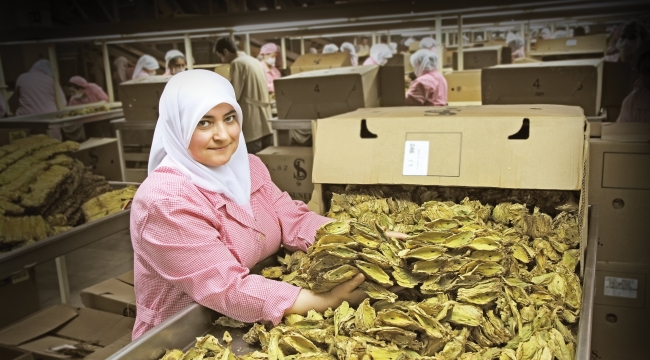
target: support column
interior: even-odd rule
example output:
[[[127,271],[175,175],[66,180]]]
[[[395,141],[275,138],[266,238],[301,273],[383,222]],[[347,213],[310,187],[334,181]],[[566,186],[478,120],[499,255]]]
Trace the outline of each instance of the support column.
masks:
[[[61,110],[65,105],[59,95],[60,78],[59,74],[58,65],[56,54],[55,44],[49,44],[48,49],[49,57],[51,69],[54,80],[54,91],[57,108],[57,110]]]
[[[566,38],[570,37],[570,32],[569,34],[570,26],[568,23],[565,26],[565,36]]]
[[[303,55],[305,54],[305,46],[304,37],[301,36],[300,39],[300,54]]]
[[[61,301],[64,304],[70,304],[70,290],[68,278],[67,268],[65,258],[65,256],[61,256],[56,258],[55,259],[55,263],[57,271]]]
[[[184,38],[185,54],[187,65],[188,70],[190,70],[194,69],[194,61],[192,53],[192,45],[191,40],[189,34],[185,34]]]
[[[530,22],[529,22],[527,23],[526,24],[526,29],[527,37],[525,38],[526,50],[526,54],[528,54],[531,50],[531,41],[532,39],[530,27]]]
[[[386,40],[386,44],[389,45],[390,45],[391,39],[390,30],[387,31]]]
[[[7,90],[7,84],[6,86],[4,74],[1,58],[0,56],[0,93],[5,100],[5,104],[4,104],[6,111],[7,115],[12,115],[12,114],[8,105],[8,98],[6,88]]]
[[[377,42],[376,36],[376,32],[373,31],[371,37],[371,45],[375,45]]]
[[[286,50],[285,37],[281,37],[281,49],[282,65],[282,69],[286,69],[287,67],[286,54]]]
[[[552,36],[555,33],[556,29],[556,25],[555,23],[551,23],[550,29],[551,33]]]
[[[245,34],[245,39],[244,50],[247,55],[251,56],[250,39],[250,34],[248,33]]]
[[[435,25],[436,37],[436,41],[438,45],[436,48],[436,50],[438,57],[439,69],[442,69],[444,66],[443,52],[442,33],[442,18],[441,14],[436,16]]]
[[[457,57],[458,71],[463,71],[464,67],[463,46],[463,42],[462,21],[462,15],[458,15],[457,19],[458,23],[458,40]]]
[[[107,93],[110,103],[114,102],[115,97],[114,94],[111,69],[108,50],[106,42],[102,42],[102,46],[103,64],[104,68],[106,85]]]

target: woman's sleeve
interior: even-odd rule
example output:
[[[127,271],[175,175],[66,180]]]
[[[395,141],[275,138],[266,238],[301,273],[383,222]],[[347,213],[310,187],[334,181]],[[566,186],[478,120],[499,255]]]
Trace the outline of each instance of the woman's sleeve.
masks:
[[[301,201],[294,201],[287,193],[282,191],[272,182],[268,170],[257,157],[250,157],[255,159],[255,161],[260,163],[256,166],[261,170],[259,175],[264,177],[266,195],[270,200],[276,210],[278,218],[280,222],[282,233],[283,245],[287,248],[292,251],[300,250],[305,251],[314,243],[316,231],[323,225],[329,222],[333,221],[333,219],[318,215],[314,212],[310,211],[305,203]]]
[[[410,87],[406,94],[406,106],[422,106],[426,101],[426,97],[424,89],[422,84],[417,79],[412,82]]]
[[[151,265],[159,275],[187,294],[198,303],[237,320],[249,323],[261,321],[270,321],[277,325],[281,320],[286,309],[291,308],[301,289],[286,283],[272,280],[256,275],[249,275],[249,270],[241,264],[222,242],[218,231],[206,218],[202,211],[178,200],[166,199],[149,205],[146,219],[135,247],[135,252]]]

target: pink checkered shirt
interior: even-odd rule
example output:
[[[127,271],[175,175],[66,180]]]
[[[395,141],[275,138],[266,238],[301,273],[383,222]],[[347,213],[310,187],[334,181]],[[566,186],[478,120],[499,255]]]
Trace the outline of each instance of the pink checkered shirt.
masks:
[[[293,305],[300,289],[289,284],[249,274],[249,270],[260,261],[274,254],[282,245],[291,250],[305,250],[313,243],[316,230],[330,219],[309,211],[303,202],[292,200],[287,193],[279,190],[272,181],[264,164],[255,156],[249,155],[251,178],[251,205],[254,218],[242,207],[220,194],[198,188],[185,175],[170,167],[158,167],[139,187],[131,208],[131,237],[135,255],[134,268],[137,315],[132,337],[135,339],[194,301],[225,315],[244,322],[270,321],[278,324],[285,311]]]

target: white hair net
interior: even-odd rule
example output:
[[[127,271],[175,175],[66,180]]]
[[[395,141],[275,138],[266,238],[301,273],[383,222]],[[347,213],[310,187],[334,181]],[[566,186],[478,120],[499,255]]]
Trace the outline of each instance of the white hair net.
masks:
[[[133,75],[134,79],[143,69],[152,70],[156,70],[160,67],[157,61],[153,56],[145,54],[140,57],[136,65]]]
[[[358,58],[354,45],[348,42],[345,42],[341,44],[340,51],[349,53],[352,66],[357,66],[358,64]]]
[[[420,49],[424,49],[433,50],[437,47],[437,43],[436,40],[431,37],[424,37],[420,42]]]
[[[410,60],[412,66],[414,70],[415,76],[420,76],[425,73],[429,72],[438,68],[438,57],[436,53],[426,49],[421,49],[411,55]]]
[[[339,50],[338,46],[334,44],[328,44],[324,46],[323,49],[322,53],[324,54],[338,52]]]
[[[389,58],[392,58],[392,52],[389,46],[385,44],[376,44],[371,47],[370,52],[370,57],[378,64],[382,66],[385,65]]]
[[[412,43],[416,41],[413,37],[410,37],[404,41],[404,45],[408,47]]]
[[[511,49],[513,51],[517,50],[521,48],[525,45],[524,39],[519,36],[509,32],[506,38],[506,43]]]
[[[389,46],[391,50],[392,54],[396,54],[397,52],[398,44],[394,42],[391,42],[390,41]]]

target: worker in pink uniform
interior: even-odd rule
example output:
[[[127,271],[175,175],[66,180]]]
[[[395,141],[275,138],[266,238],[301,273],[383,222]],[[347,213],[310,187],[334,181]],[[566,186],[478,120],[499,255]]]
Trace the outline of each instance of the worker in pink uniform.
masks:
[[[392,58],[393,54],[389,46],[385,44],[376,44],[371,47],[370,51],[370,55],[365,61],[362,65],[378,65],[382,66],[386,64],[389,58]]]
[[[103,90],[100,86],[94,83],[88,83],[82,76],[72,76],[69,81],[71,90],[73,94],[68,103],[69,106],[91,103],[102,101],[109,101],[108,95]]]
[[[274,80],[281,78],[281,74],[276,65],[277,54],[279,50],[276,44],[272,43],[267,43],[261,47],[260,51],[260,55],[264,57],[260,61],[265,71],[268,89],[269,93],[274,93]]]
[[[349,54],[352,67],[353,66],[358,66],[358,56],[356,52],[355,48],[353,44],[348,42],[344,42],[341,44],[340,51],[342,52],[346,52]]]
[[[525,52],[524,50],[525,42],[523,38],[519,36],[512,33],[508,33],[506,40],[508,47],[510,47],[512,60],[521,58],[525,58]]]
[[[276,253],[282,245],[288,249],[305,251],[313,243],[317,228],[333,220],[309,211],[303,202],[295,201],[275,186],[265,165],[255,155],[248,155],[241,126],[245,122],[233,88],[227,80],[214,72],[203,70],[191,70],[177,74],[170,79],[161,95],[158,118],[149,160],[149,175],[140,186],[132,203],[130,228],[134,254],[134,271],[137,314],[132,336],[135,339],[194,301],[234,319],[247,323],[269,321],[277,325],[286,314],[305,314],[310,310],[323,311],[330,307],[335,308],[344,301],[359,304],[367,295],[357,287],[364,281],[364,275],[359,275],[327,292],[319,294],[282,282],[249,273],[250,269],[262,260]],[[392,237],[405,238],[406,234],[388,233]]]
[[[128,59],[122,56],[121,56],[116,59],[113,63],[116,69],[113,73],[113,78],[114,84],[119,84],[123,82],[131,80],[133,76],[133,73],[135,69],[134,65],[130,63]]]
[[[411,56],[410,60],[416,76],[416,78],[412,83],[406,95],[406,105],[415,106],[443,106],[447,105],[447,81],[438,70],[438,59],[437,54],[425,49],[420,49]]]
[[[628,96],[624,100],[622,104],[621,109],[617,122],[650,122],[650,42],[646,42],[640,46],[635,57],[638,57],[636,68],[640,76],[634,84],[634,88]]]
[[[157,61],[153,56],[145,54],[141,56],[136,64],[133,74],[133,80],[140,78],[151,76],[156,74],[156,70],[159,69],[159,65]]]
[[[168,76],[175,75],[178,73],[187,69],[187,63],[184,53],[174,49],[167,52],[165,56],[166,69],[163,75]]]
[[[54,79],[51,70],[49,60],[42,59],[35,62],[30,71],[20,75],[16,81],[15,92],[13,96],[18,97],[18,106],[15,112],[16,116],[41,114],[55,112],[57,111],[57,104],[56,95],[64,106],[66,102],[65,96],[59,84],[56,84],[56,92]]]

